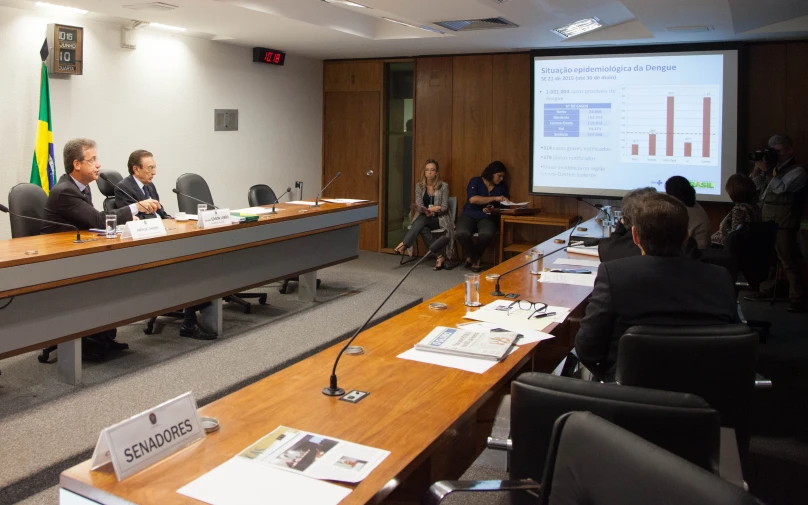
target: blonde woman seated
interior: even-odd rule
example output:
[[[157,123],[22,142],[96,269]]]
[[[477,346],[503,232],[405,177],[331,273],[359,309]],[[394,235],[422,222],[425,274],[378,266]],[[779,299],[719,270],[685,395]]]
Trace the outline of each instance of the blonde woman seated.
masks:
[[[428,248],[435,239],[430,231],[442,228],[448,233],[449,242],[444,252],[438,256],[434,270],[443,270],[446,255],[452,256],[454,245],[454,227],[453,216],[449,215],[448,207],[449,193],[448,184],[441,180],[439,172],[439,163],[433,159],[428,159],[425,164],[420,181],[416,184],[415,197],[411,219],[411,225],[403,241],[395,248],[395,252],[399,254],[406,252],[411,255],[411,249],[420,234]]]

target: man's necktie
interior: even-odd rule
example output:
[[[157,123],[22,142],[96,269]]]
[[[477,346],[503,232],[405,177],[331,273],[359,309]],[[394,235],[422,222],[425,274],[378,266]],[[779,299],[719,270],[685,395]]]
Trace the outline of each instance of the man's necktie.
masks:
[[[149,186],[144,185],[143,187],[143,191],[147,199],[151,199],[152,197],[152,196],[148,187]]]
[[[92,205],[92,201],[91,190],[87,187],[86,186],[82,192],[85,200],[91,205]]]

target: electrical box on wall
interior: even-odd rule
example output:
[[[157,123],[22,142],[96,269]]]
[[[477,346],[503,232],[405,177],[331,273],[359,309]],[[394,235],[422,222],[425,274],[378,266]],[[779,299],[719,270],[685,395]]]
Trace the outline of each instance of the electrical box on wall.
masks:
[[[49,24],[47,30],[47,41],[49,50],[49,54],[47,62],[50,75],[83,75],[83,28],[79,27],[56,24]]]
[[[214,131],[238,131],[238,109],[215,109],[215,114]]]

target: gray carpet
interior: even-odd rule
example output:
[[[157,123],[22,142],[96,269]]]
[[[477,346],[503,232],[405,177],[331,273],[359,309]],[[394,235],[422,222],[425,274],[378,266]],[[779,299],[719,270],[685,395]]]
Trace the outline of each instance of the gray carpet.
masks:
[[[37,363],[35,352],[0,361],[0,445],[3,461],[0,465],[0,504],[21,502],[32,505],[57,502],[59,472],[90,457],[100,429],[192,389],[199,405],[204,405],[306,357],[350,335],[368,316],[410,266],[400,267],[397,256],[361,252],[359,260],[322,270],[319,275],[323,283],[316,302],[308,303],[297,301],[297,294],[279,295],[276,284],[256,291],[269,293],[268,306],[254,305],[252,314],[243,314],[236,306],[225,306],[225,336],[210,343],[179,337],[179,321],[165,318],[159,334],[143,335],[144,322],[119,328],[119,340],[130,344],[130,349],[99,363],[85,363],[83,386],[73,387],[57,382],[56,366]],[[429,261],[419,266],[375,318],[374,323],[392,316],[461,282],[465,270],[433,272]]]

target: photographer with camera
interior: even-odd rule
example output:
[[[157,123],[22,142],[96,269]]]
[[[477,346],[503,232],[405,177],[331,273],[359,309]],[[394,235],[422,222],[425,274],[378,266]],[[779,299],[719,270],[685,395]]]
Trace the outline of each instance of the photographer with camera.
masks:
[[[760,191],[762,221],[775,221],[779,226],[775,247],[789,284],[789,312],[802,312],[806,311],[805,302],[803,270],[804,266],[797,239],[808,187],[808,171],[795,160],[793,143],[790,138],[784,135],[774,135],[768,140],[769,149],[750,154],[750,158],[756,166],[750,176]],[[744,297],[748,300],[763,300],[771,295],[774,288],[774,272],[767,281],[761,284],[761,291]]]

